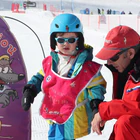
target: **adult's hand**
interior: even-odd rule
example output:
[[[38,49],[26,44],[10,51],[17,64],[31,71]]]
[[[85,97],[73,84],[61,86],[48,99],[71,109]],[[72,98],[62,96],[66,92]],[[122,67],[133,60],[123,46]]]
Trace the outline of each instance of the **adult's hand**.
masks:
[[[96,113],[91,123],[93,132],[95,132],[99,135],[103,134],[102,133],[100,128],[104,126],[105,125],[105,121],[102,120],[100,114],[98,113],[100,112]]]

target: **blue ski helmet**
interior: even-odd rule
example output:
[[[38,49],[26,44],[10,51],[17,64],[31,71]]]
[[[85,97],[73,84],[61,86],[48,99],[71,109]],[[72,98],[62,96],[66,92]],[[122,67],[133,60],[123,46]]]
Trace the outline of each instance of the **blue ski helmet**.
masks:
[[[84,42],[83,31],[83,27],[78,17],[72,14],[66,13],[62,14],[61,14],[55,17],[51,24],[50,29],[50,44],[52,49],[55,50],[56,46],[56,40],[55,42],[56,33],[60,33],[61,32],[65,33],[66,32],[74,32],[78,33],[78,38],[79,36],[78,43],[78,48],[79,50],[83,50],[84,48]]]

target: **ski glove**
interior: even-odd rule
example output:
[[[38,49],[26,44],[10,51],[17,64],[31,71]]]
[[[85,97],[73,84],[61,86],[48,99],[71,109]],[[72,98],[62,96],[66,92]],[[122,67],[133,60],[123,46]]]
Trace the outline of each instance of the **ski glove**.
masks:
[[[104,102],[102,100],[98,99],[92,99],[90,102],[90,106],[93,112],[93,117],[94,119],[94,115],[98,112],[98,107],[101,102]],[[103,127],[100,127],[101,132],[104,128],[104,125]]]
[[[22,108],[26,111],[28,111],[31,105],[31,103],[35,102],[34,101],[35,96],[36,98],[37,92],[36,87],[34,85],[28,84],[24,86],[23,91],[23,95],[21,103],[22,104]]]

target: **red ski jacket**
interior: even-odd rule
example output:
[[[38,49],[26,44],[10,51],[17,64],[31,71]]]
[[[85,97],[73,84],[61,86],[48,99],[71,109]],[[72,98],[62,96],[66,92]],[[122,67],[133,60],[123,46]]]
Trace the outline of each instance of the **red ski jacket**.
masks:
[[[140,63],[140,59],[137,61],[135,61],[131,63],[131,64],[124,73],[121,74],[115,71],[111,72],[113,73],[113,100],[112,100],[108,102],[102,102],[99,106],[99,112],[102,119],[103,120],[108,121],[106,120],[117,119],[123,115],[134,115],[140,117]],[[120,77],[123,78],[120,83]]]

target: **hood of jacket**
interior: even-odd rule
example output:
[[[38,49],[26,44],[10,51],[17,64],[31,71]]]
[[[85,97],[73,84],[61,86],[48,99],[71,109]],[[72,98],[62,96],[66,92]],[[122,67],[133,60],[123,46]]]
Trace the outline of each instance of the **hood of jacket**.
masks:
[[[93,48],[85,48],[82,52],[78,53],[78,55],[74,68],[73,72],[73,76],[71,77],[73,77],[78,74],[81,69],[84,62],[87,61],[92,61],[93,57]],[[50,55],[51,55],[53,60],[53,64],[52,67],[55,72],[56,72],[56,68],[59,61],[58,52],[52,51],[51,51]]]

